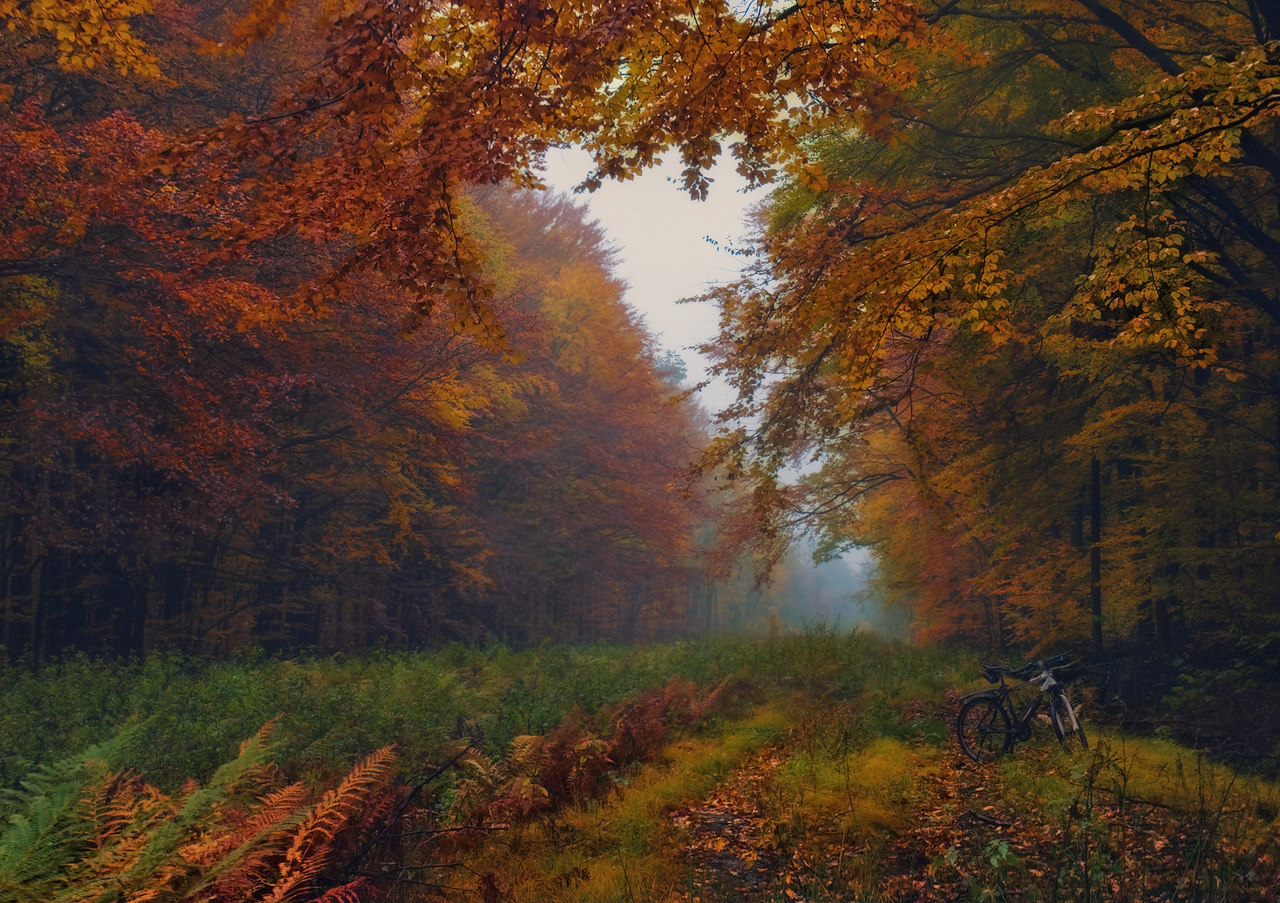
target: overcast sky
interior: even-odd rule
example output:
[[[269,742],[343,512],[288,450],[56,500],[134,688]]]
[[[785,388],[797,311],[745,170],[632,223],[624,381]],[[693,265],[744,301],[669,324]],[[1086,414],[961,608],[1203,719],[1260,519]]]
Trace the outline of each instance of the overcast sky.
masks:
[[[573,196],[589,206],[592,218],[598,220],[619,252],[618,275],[628,283],[627,302],[642,314],[661,347],[678,352],[685,359],[691,383],[704,378],[706,365],[691,348],[715,335],[718,312],[710,305],[676,303],[682,298],[698,294],[710,285],[730,281],[738,272],[744,259],[724,250],[738,243],[750,232],[744,220],[749,209],[766,197],[768,188],[744,193],[744,182],[731,167],[717,167],[707,201],[692,201],[679,187],[679,164],[664,166],[628,183],[607,182],[595,192]],[[589,156],[575,149],[549,152],[546,177],[550,186],[567,193],[589,173]],[[703,406],[714,413],[733,400],[729,389],[712,385],[700,396]],[[843,556],[854,568],[867,568],[866,552],[854,551]],[[853,604],[842,595],[840,605]]]
[[[691,348],[715,335],[718,311],[708,304],[677,304],[680,299],[697,295],[711,285],[732,280],[742,266],[742,258],[728,253],[727,248],[740,243],[748,231],[744,219],[749,208],[764,197],[764,191],[743,192],[745,184],[731,166],[717,167],[707,201],[693,201],[679,188],[679,163],[663,166],[629,182],[607,182],[594,193],[574,196],[589,205],[591,218],[599,221],[620,255],[617,273],[628,285],[626,301],[644,316],[647,326],[662,348],[679,352],[688,367],[690,382],[705,376],[705,364]],[[551,151],[547,157],[547,181],[551,187],[568,192],[585,178],[591,165],[587,153],[575,149]],[[703,399],[707,408],[718,409],[722,403],[713,392]]]

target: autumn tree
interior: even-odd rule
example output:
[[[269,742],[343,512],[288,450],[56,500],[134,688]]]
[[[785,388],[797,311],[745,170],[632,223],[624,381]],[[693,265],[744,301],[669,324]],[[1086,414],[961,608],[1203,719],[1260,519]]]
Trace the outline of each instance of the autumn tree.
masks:
[[[470,101],[485,88],[434,53],[450,41],[428,35],[421,56],[379,3],[356,10],[264,4],[45,4],[2,4],[0,186],[0,339],[4,445],[3,646],[40,660],[69,647],[127,654],[175,644],[194,649],[333,647],[439,638],[476,610],[458,601],[492,583],[484,564],[505,552],[471,508],[483,455],[500,442],[502,400],[519,396],[549,411],[532,387],[547,376],[517,374],[507,332],[534,339],[553,316],[532,299],[497,291],[502,263],[482,256],[487,220],[464,200],[466,183],[519,174],[489,146],[506,113],[474,134],[455,126],[477,121]],[[588,270],[561,279],[575,304],[609,313],[589,336],[617,354],[618,382],[557,426],[567,432],[609,405],[608,391],[634,386],[651,426],[664,415],[646,343],[605,272]],[[594,460],[626,446],[629,411],[622,411],[617,440],[588,443],[563,472],[588,487]],[[595,378],[593,358],[560,368],[558,393]],[[662,521],[670,475],[625,487],[652,494]],[[504,598],[500,620],[466,625],[469,637],[521,619]],[[631,630],[668,604],[631,599]],[[471,50],[496,51],[476,19]],[[379,66],[401,67],[399,84],[378,81]],[[452,27],[444,12],[430,26]]]
[[[814,525],[834,543],[870,544],[879,551],[888,581],[917,605],[926,634],[968,634],[993,646],[1102,636],[1149,633],[1171,649],[1193,636],[1215,643],[1276,624],[1266,587],[1274,580],[1276,466],[1275,293],[1276,75],[1274,13],[1263,5],[1017,3],[923,6],[929,46],[906,53],[918,74],[879,132],[852,120],[812,143],[816,166],[778,193],[761,231],[759,262],[744,281],[719,293],[723,330],[713,350],[741,395],[729,414],[747,419],[721,437],[710,458],[756,486],[749,497],[765,538]],[[824,469],[793,487],[778,482],[780,470],[815,456],[827,461]]]
[[[45,656],[71,641],[102,650],[137,650],[178,637],[219,644],[345,634],[340,573],[356,578],[411,553],[431,562],[425,586],[484,580],[476,565],[488,552],[454,519],[465,482],[434,456],[405,470],[415,435],[448,458],[484,403],[453,379],[451,347],[501,349],[511,327],[463,200],[469,186],[502,181],[536,185],[540,155],[555,142],[587,141],[602,177],[627,177],[673,147],[684,156],[688,188],[700,194],[730,113],[740,138],[729,143],[743,171],[758,182],[795,149],[788,118],[812,126],[829,121],[850,80],[903,84],[878,53],[921,29],[909,10],[879,5],[850,17],[834,7],[818,7],[819,18],[761,7],[744,17],[718,4],[401,5],[257,0],[228,7],[203,2],[55,4],[16,0],[2,5],[3,185],[7,506],[4,557],[6,647]],[[371,337],[392,362],[424,345],[444,354],[420,380],[390,361],[381,392],[360,369],[359,336]],[[403,406],[452,382],[454,402],[427,401],[425,420],[403,419]],[[859,38],[799,56],[857,23]],[[790,117],[777,115],[796,96],[813,102]],[[388,335],[396,325],[422,337],[406,343]],[[339,386],[366,407],[358,412],[335,394]],[[888,94],[865,93],[877,116]],[[314,603],[323,590],[335,596],[329,608]]]
[[[41,661],[69,647],[104,653],[137,653],[168,646],[221,653],[238,648],[362,648],[502,633],[518,639],[547,631],[543,614],[570,605],[584,634],[641,633],[678,610],[685,502],[671,488],[676,460],[632,445],[670,440],[665,400],[642,329],[623,305],[599,239],[567,201],[533,213],[509,201],[503,223],[483,213],[451,182],[446,231],[470,236],[443,265],[455,275],[451,316],[394,266],[347,266],[348,240],[364,228],[324,210],[325,224],[264,233],[264,212],[280,196],[263,187],[278,169],[259,159],[235,161],[236,140],[207,130],[273,114],[300,75],[332,51],[332,34],[301,15],[273,18],[268,10],[201,5],[81,7],[6,6],[3,144],[3,430],[4,440],[3,647]],[[525,489],[530,518],[513,532],[479,494],[535,448],[544,455]],[[521,595],[520,561],[558,572],[529,599]],[[520,259],[500,260],[498,232],[531,229]],[[532,294],[511,276],[535,274]]]
[[[492,409],[483,429],[492,442],[479,463],[476,508],[495,554],[489,565],[494,587],[483,597],[508,636],[613,637],[632,639],[682,628],[689,584],[701,570],[694,558],[694,531],[706,514],[700,497],[680,490],[680,474],[702,442],[701,427],[692,404],[676,400],[655,359],[655,349],[638,316],[623,301],[623,287],[610,272],[613,257],[598,226],[586,219],[583,209],[564,197],[542,198],[531,192],[485,191],[481,204],[506,237],[507,283],[517,290],[521,305],[538,314],[534,329],[509,336],[522,361],[512,372],[511,393]]]
[[[434,582],[461,592],[488,554],[458,505],[468,488],[447,463],[475,450],[471,430],[520,392],[454,353],[502,353],[529,314],[550,344],[532,344],[543,380],[598,364],[570,343],[581,300],[604,284],[581,267],[547,277],[537,312],[502,289],[483,217],[468,216],[468,190],[501,182],[536,187],[542,154],[557,143],[584,143],[597,163],[587,182],[629,177],[674,150],[692,195],[707,191],[706,169],[725,152],[751,183],[790,177],[763,235],[758,269],[722,294],[721,370],[741,394],[705,464],[749,486],[739,493],[767,542],[812,523],[851,543],[891,535],[896,509],[962,559],[935,581],[937,610],[1000,641],[1079,630],[1080,587],[1089,584],[1091,626],[1150,627],[1173,644],[1189,630],[1222,640],[1240,617],[1261,628],[1275,619],[1255,591],[1274,579],[1275,406],[1277,13],[1266,3],[937,2],[460,2],[448,4],[259,0],[239,4],[5,1],[0,49],[0,277],[7,496],[3,576],[14,640],[46,653],[87,628],[108,648],[138,649],[162,595],[184,619],[194,570],[225,602],[196,632],[256,630],[266,610],[286,635],[300,619],[314,637],[344,621],[308,600],[352,555],[358,571],[418,555]],[[1193,462],[1173,456],[1173,430],[1203,430],[1194,468],[1214,462],[1214,495],[1185,495]],[[1103,565],[1143,561],[1125,572],[1125,603],[1104,609]],[[778,473],[818,456],[830,465],[800,488],[780,484]],[[609,327],[627,363],[647,356],[633,332]],[[586,380],[558,411],[599,412]],[[1225,619],[1203,601],[1245,580]],[[881,490],[905,494],[877,520],[872,498]],[[628,488],[607,465],[599,475],[612,496]],[[585,536],[626,533],[605,516]],[[369,349],[390,362],[379,387]],[[1055,596],[1037,576],[1063,573]],[[364,410],[343,405],[348,384]]]
[[[3,558],[6,648],[45,654],[75,641],[97,648],[138,648],[148,601],[130,577],[175,546],[177,534],[204,534],[233,519],[254,522],[274,495],[263,473],[273,410],[289,395],[294,377],[261,366],[263,347],[279,337],[270,312],[277,297],[249,274],[255,258],[211,267],[203,231],[233,208],[193,208],[191,189],[202,173],[161,185],[150,175],[154,157],[180,129],[220,119],[216,107],[197,117],[187,91],[225,87],[233,74],[215,67],[182,85],[161,69],[195,58],[197,11],[166,4],[147,17],[142,4],[18,4],[0,8],[7,26],[0,47],[0,101],[6,106],[1,147],[0,303],[3,307],[5,526]]]

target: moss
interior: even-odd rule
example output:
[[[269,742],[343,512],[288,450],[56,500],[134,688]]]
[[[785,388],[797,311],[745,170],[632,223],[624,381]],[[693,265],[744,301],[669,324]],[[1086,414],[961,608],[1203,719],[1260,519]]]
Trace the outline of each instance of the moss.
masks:
[[[679,832],[668,816],[675,808],[704,797],[746,757],[778,738],[788,720],[783,710],[766,705],[737,721],[722,723],[706,735],[682,737],[668,744],[654,763],[648,764],[605,801],[571,807],[528,829],[521,843],[522,857],[501,856],[495,849],[467,867],[474,872],[496,871],[505,892],[512,898],[535,903],[587,903],[663,899],[681,882],[683,866],[680,857],[671,855]]]

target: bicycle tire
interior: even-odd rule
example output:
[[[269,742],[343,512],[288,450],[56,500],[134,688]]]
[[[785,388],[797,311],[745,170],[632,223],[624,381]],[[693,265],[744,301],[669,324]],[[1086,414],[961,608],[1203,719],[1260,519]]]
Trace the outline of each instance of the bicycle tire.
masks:
[[[1065,693],[1060,693],[1051,697],[1049,713],[1051,725],[1060,743],[1066,748],[1070,749],[1078,742],[1080,749],[1088,750],[1087,738],[1071,703]]]
[[[990,760],[1000,753],[1010,750],[1013,745],[1013,732],[1009,715],[994,697],[976,697],[965,702],[959,711],[956,722],[956,733],[962,752],[975,763]]]

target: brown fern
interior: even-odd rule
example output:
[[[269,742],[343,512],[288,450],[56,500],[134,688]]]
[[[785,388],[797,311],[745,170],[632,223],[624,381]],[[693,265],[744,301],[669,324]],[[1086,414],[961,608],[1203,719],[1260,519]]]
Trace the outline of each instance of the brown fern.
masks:
[[[301,783],[292,784],[268,790],[251,805],[229,806],[219,813],[219,832],[206,832],[178,850],[185,860],[199,866],[211,866],[245,845],[257,843],[297,815],[306,803],[309,793]]]
[[[386,786],[394,771],[395,759],[393,748],[389,746],[376,752],[357,765],[338,787],[326,793],[295,831],[293,841],[285,854],[272,892],[264,898],[263,903],[286,903],[314,890],[318,879],[330,862],[340,832],[352,823],[359,821],[364,809],[374,795]]]
[[[191,888],[191,903],[238,903],[252,898],[254,892],[270,884],[291,835],[305,816],[308,791],[298,782],[265,792],[255,803],[256,807],[226,815],[222,834],[206,838],[181,850],[181,854],[190,861],[203,867],[201,881]]]
[[[165,811],[168,798],[155,788],[143,782],[137,775],[126,772],[110,772],[100,781],[87,788],[84,812],[84,818],[96,827],[90,839],[90,848],[101,849],[128,831],[145,830],[146,824],[138,824],[141,813],[149,813],[148,820],[153,819]]]
[[[645,760],[654,755],[667,736],[672,725],[687,720],[693,693],[692,685],[682,682],[677,678],[664,687],[638,697],[622,706],[612,719],[612,735],[609,750],[610,759],[620,764]]]
[[[69,866],[66,892],[59,897],[60,903],[96,900],[134,871],[148,849],[155,831],[175,817],[177,808],[171,798],[132,774],[115,772],[108,774],[87,789],[87,805],[83,817],[93,826],[82,858]]]
[[[283,903],[315,898],[333,903],[367,902],[380,897],[382,889],[365,877],[325,874],[348,835],[399,813],[400,789],[391,782],[394,758],[390,746],[367,758],[338,786],[310,805],[311,794],[299,783],[285,783],[278,769],[263,764],[265,729],[242,746],[241,756],[219,769],[207,786],[191,780],[176,794],[168,796],[130,773],[107,772],[100,762],[94,777],[75,790],[79,802],[68,816],[78,827],[66,834],[76,846],[57,875],[45,882],[50,893],[28,899],[48,903],[98,903],[106,899],[145,903],[260,903],[265,900]]]
[[[580,802],[598,795],[613,764],[606,741],[586,731],[577,717],[565,721],[545,739],[536,764],[536,780],[547,791],[550,805]]]
[[[375,890],[371,882],[363,878],[329,890],[316,899],[311,903],[368,903]]]

